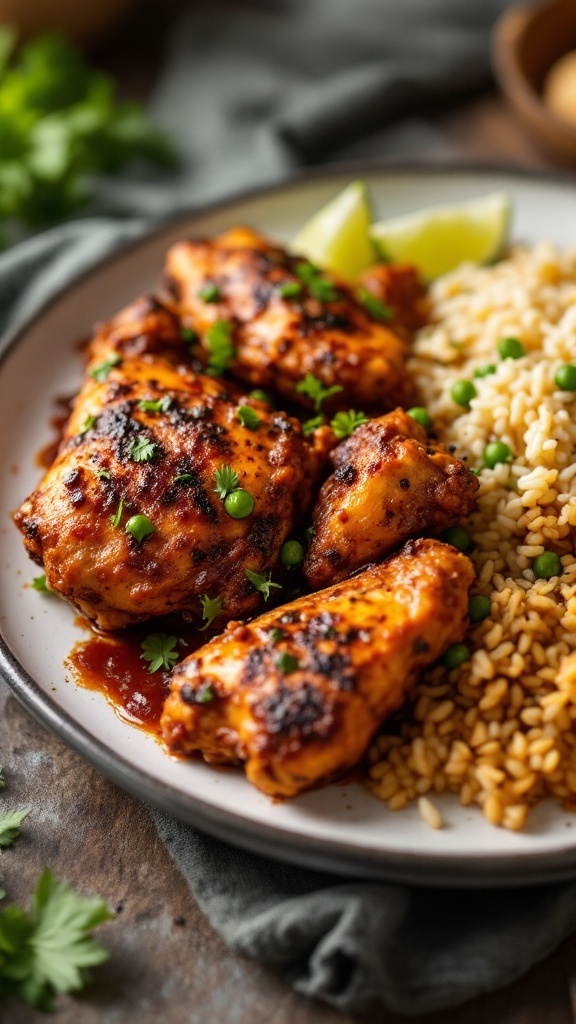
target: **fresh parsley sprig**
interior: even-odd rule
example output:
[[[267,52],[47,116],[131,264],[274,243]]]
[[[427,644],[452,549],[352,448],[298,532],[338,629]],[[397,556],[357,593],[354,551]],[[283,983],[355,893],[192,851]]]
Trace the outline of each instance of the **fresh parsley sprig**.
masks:
[[[20,826],[30,812],[30,808],[19,810],[8,810],[0,813],[0,848],[8,848],[20,836]]]
[[[178,638],[173,636],[162,633],[154,633],[147,636],[141,643],[141,658],[149,663],[148,672],[153,673],[161,669],[164,671],[170,671],[179,660],[179,654],[176,648],[178,644]]]
[[[351,410],[338,412],[331,421],[331,427],[336,437],[341,440],[350,437],[353,432],[361,425],[367,423],[368,419],[364,413]]]
[[[212,623],[216,617],[222,613],[223,609],[222,598],[218,596],[212,599],[206,594],[200,595],[200,599],[202,610],[202,616],[203,620],[206,620],[204,625],[200,627],[200,631],[207,629]]]
[[[94,172],[115,173],[128,163],[140,159],[168,165],[174,163],[174,151],[164,135],[156,128],[139,104],[117,101],[115,83],[111,77],[91,69],[80,51],[60,35],[40,35],[16,50],[17,36],[11,29],[2,26],[0,33],[0,228],[19,222],[34,227],[66,218],[89,199],[89,176]]]
[[[238,488],[239,480],[239,474],[233,470],[231,466],[227,465],[222,465],[215,473],[215,481],[216,485],[214,490],[223,501],[231,492]]]
[[[139,436],[133,440],[129,450],[129,454],[132,460],[138,463],[147,462],[153,459],[156,452],[157,445],[144,436]]]
[[[326,388],[320,380],[311,373],[307,373],[304,378],[296,384],[296,391],[309,397],[314,402],[314,412],[319,413],[324,400],[342,391],[343,387],[340,385],[333,385]]]
[[[266,602],[270,596],[271,589],[282,589],[281,585],[271,581],[271,572],[264,574],[260,574],[252,570],[245,568],[245,574],[256,590],[260,592],[263,596]]]
[[[99,965],[108,958],[107,950],[90,936],[92,929],[112,917],[105,902],[99,898],[86,898],[78,895],[65,883],[57,880],[49,870],[45,870],[40,877],[32,897],[31,907],[28,912],[18,906],[7,906],[0,913],[0,997],[16,995],[35,1008],[44,1011],[53,1011],[55,994],[77,991],[83,987],[85,969]]]

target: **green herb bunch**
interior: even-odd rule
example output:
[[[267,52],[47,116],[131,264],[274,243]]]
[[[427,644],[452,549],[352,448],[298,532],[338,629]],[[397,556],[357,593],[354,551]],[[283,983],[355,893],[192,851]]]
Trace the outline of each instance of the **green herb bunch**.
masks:
[[[166,165],[174,164],[174,151],[166,138],[152,123],[141,106],[132,102],[118,102],[115,96],[115,83],[111,77],[89,67],[82,54],[63,37],[51,34],[37,37],[16,51],[16,32],[3,26],[0,30],[0,230],[4,228],[2,242],[7,243],[6,227],[18,223],[35,228],[68,216],[89,200],[88,174],[93,173],[115,173],[133,159],[143,159]]]

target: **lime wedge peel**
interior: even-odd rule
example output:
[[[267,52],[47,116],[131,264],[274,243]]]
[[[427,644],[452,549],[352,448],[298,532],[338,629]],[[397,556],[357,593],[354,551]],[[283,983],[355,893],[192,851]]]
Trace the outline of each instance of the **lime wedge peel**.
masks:
[[[508,238],[511,220],[511,204],[509,196],[502,191],[479,198],[448,206],[431,207],[414,213],[373,224],[368,231],[381,258],[397,263],[412,263],[417,267],[425,280],[429,281],[456,268],[463,262],[489,263],[499,256]]]
[[[315,214],[298,233],[289,246],[291,251],[308,259],[323,269],[328,270],[350,281],[376,261],[376,251],[369,235],[372,216],[366,184],[358,179],[349,184]]]

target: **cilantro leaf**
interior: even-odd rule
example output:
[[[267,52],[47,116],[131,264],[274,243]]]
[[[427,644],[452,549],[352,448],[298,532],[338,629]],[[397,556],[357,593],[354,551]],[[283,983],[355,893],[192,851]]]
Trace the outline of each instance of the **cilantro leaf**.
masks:
[[[100,964],[109,957],[107,951],[90,936],[91,929],[111,918],[105,902],[98,898],[87,898],[77,895],[66,883],[57,881],[49,870],[45,870],[40,877],[33,895],[31,910],[27,912],[16,906],[8,906],[0,914],[0,978],[2,982],[2,994],[16,994],[37,1009],[49,1011],[54,1008],[54,994],[77,991],[83,987],[83,970]]]
[[[351,410],[338,412],[331,421],[331,426],[335,436],[339,439],[344,439],[349,437],[357,427],[368,422],[368,419],[364,413]]]
[[[95,415],[87,415],[80,432],[80,437],[83,437],[87,432],[93,428],[96,422],[98,417]]]
[[[318,416],[308,419],[302,423],[302,429],[305,436],[312,434],[313,432],[324,424],[325,418],[323,414],[319,414]]]
[[[20,831],[20,826],[30,812],[30,808],[17,811],[9,810],[4,812],[0,812],[0,848],[7,848],[19,837]]]
[[[206,620],[205,625],[200,628],[200,632],[208,628],[214,620],[223,610],[222,600],[220,596],[212,599],[206,594],[200,595],[200,600],[202,608],[202,618]]]
[[[121,522],[122,517],[124,508],[124,499],[120,497],[120,501],[116,512],[109,517],[112,525],[115,529],[119,527]]]
[[[340,385],[336,385],[325,387],[320,380],[310,373],[307,373],[304,379],[296,384],[296,391],[309,397],[314,402],[314,411],[318,414],[324,400],[329,397],[342,391],[343,387]]]
[[[222,465],[215,473],[215,480],[216,486],[214,490],[219,496],[223,500],[233,491],[238,487],[239,479],[239,474],[231,469],[233,468],[228,465]]]
[[[173,150],[165,138],[154,126],[140,105],[116,101],[114,79],[90,68],[81,52],[62,36],[41,34],[16,51],[14,31],[4,28],[0,32],[0,222],[21,222],[35,227],[68,216],[89,198],[88,182],[91,172],[113,173],[137,158],[168,164],[173,162]]]
[[[154,633],[147,636],[143,641],[141,645],[142,654],[139,656],[149,664],[148,672],[153,673],[161,669],[165,671],[170,671],[178,661],[179,655],[175,649],[178,643],[177,637],[161,633]]]
[[[245,567],[245,574],[256,590],[258,590],[263,595],[265,602],[269,599],[271,588],[282,589],[281,585],[271,581],[271,573],[265,574],[260,574]]]
[[[232,325],[229,321],[218,319],[206,333],[206,345],[208,349],[209,356],[205,371],[209,376],[221,376],[226,370],[235,353],[234,347],[232,343]]]
[[[129,450],[130,457],[137,463],[150,461],[155,456],[157,445],[144,436],[139,436],[133,440]]]
[[[238,407],[237,414],[238,418],[244,427],[253,431],[257,430],[261,423],[261,421],[254,409],[247,405],[241,405]]]
[[[370,315],[375,319],[382,322],[387,322],[391,320],[393,316],[392,310],[374,294],[365,288],[359,288],[356,294],[357,299],[365,308]]]
[[[32,586],[36,591],[46,593],[51,591],[47,583],[47,578],[45,574],[36,577],[32,579]]]
[[[331,280],[322,274],[319,268],[309,261],[304,261],[297,264],[295,268],[295,272],[302,282],[306,284],[311,295],[320,302],[331,302],[339,299],[339,293],[334,284]]]
[[[117,353],[113,353],[90,371],[90,376],[98,382],[103,383],[107,378],[111,370],[121,362],[121,356]]]
[[[172,404],[172,400],[170,396],[165,396],[155,400],[141,400],[138,404],[140,409],[147,412],[156,413],[162,412],[163,413],[168,412]]]

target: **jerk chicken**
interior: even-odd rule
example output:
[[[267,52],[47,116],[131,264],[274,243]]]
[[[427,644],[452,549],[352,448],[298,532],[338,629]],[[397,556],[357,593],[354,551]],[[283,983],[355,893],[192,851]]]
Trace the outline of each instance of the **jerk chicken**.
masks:
[[[362,424],[330,454],[335,470],[323,485],[314,508],[313,520],[314,532],[304,564],[304,574],[310,585],[316,589],[343,579],[365,564],[379,560],[409,538],[426,533],[438,533],[472,511],[479,484],[477,478],[440,443],[430,441],[424,428],[401,408]]]
[[[44,567],[49,587],[63,596],[100,629],[111,630],[176,611],[200,618],[200,595],[221,596],[222,616],[248,615],[260,598],[245,570],[266,574],[277,564],[281,546],[306,511],[323,455],[305,440],[299,422],[246,395],[238,386],[193,372],[179,321],[156,300],[139,300],[98,332],[90,347],[86,379],[68,421],[57,458],[34,493],[23,504],[15,517],[30,555]],[[232,490],[245,496],[228,510],[227,497]]]
[[[368,289],[356,291],[343,282],[318,272],[311,264],[291,255],[248,229],[237,228],[208,241],[179,241],[169,250],[165,270],[165,284],[175,308],[185,323],[197,333],[206,349],[209,331],[217,321],[233,324],[234,354],[229,365],[233,374],[253,386],[272,390],[292,401],[309,407],[312,401],[297,388],[307,374],[312,374],[326,388],[338,389],[325,404],[326,409],[358,408],[381,411],[411,401],[411,386],[404,368],[409,349],[405,338],[382,322],[390,311],[365,302]]]
[[[467,619],[468,591],[475,578],[469,558],[437,540],[410,541],[401,551],[379,566],[370,566],[347,581],[297,600],[245,624],[231,622],[224,632],[176,667],[161,722],[164,738],[171,751],[200,752],[209,763],[244,763],[249,782],[273,797],[291,797],[350,768],[359,760],[381,721],[401,704],[416,675],[442,653],[447,645],[462,640]]]

